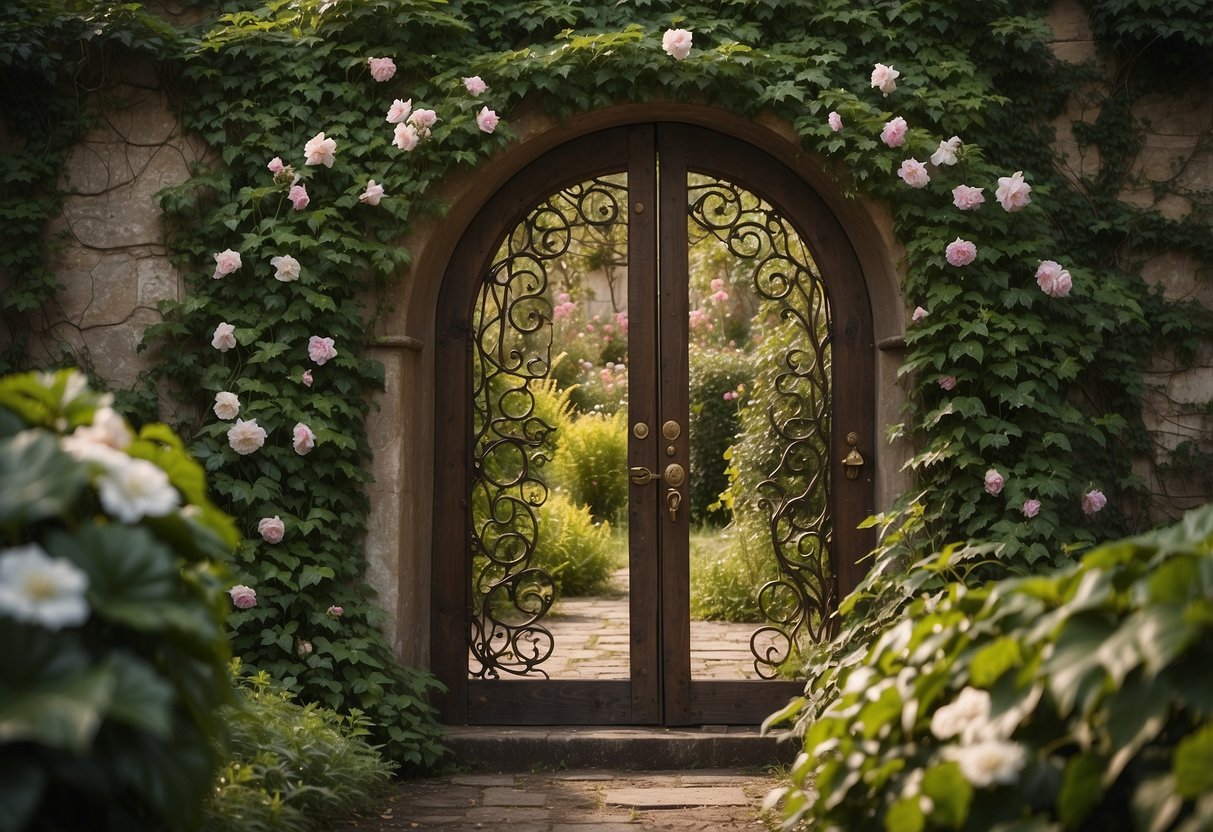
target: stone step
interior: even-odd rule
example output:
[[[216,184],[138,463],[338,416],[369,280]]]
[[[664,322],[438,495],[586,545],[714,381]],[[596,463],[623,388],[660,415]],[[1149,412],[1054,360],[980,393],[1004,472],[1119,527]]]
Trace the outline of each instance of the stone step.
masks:
[[[686,728],[546,726],[507,727],[499,726],[447,726],[446,744],[453,750],[456,766],[475,771],[526,772],[602,768],[639,771],[716,768],[755,768],[791,762],[801,748],[789,731],[777,731],[763,737],[755,727],[713,726]]]

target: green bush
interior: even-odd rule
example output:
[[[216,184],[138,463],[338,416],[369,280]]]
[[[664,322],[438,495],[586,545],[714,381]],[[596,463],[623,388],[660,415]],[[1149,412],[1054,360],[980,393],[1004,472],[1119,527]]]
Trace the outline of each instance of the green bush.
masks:
[[[787,827],[807,818],[823,828],[909,830],[925,829],[1101,829],[1204,830],[1213,825],[1213,583],[1213,505],[1189,514],[1176,527],[1096,548],[1075,565],[1044,576],[1005,579],[972,589],[963,580],[944,582],[938,590],[904,602],[897,599],[959,573],[993,552],[991,547],[949,547],[904,571],[876,575],[845,601],[840,613],[856,619],[810,667],[807,693],[770,721],[798,714],[805,749],[782,796]],[[859,607],[901,610],[875,638]]]
[[[66,369],[55,374],[27,374],[0,379],[0,561],[0,640],[5,650],[0,675],[0,829],[195,829],[216,762],[211,741],[219,729],[218,707],[231,699],[223,618],[231,603],[219,562],[240,539],[230,519],[209,502],[204,474],[167,426],[152,423],[135,434],[106,397],[89,390],[83,374]]]
[[[689,394],[690,406],[689,432],[690,452],[690,509],[692,522],[722,525],[729,519],[726,513],[709,509],[728,486],[724,453],[736,440],[740,425],[739,412],[746,386],[753,376],[753,357],[740,350],[705,348],[692,345],[690,352]]]
[[[564,492],[550,492],[547,500],[538,510],[539,527],[534,555],[530,565],[542,569],[555,578],[560,596],[581,596],[597,594],[608,588],[612,572],[618,567],[618,558],[610,524],[605,522],[596,522],[587,507],[575,504]]]
[[[721,531],[708,527],[692,538],[691,548],[690,606],[692,618],[696,620],[718,620],[742,622],[759,622],[767,620],[759,603],[760,589],[769,582],[778,579],[779,575],[771,550],[769,535],[747,530],[736,524]],[[784,604],[768,612],[776,615],[787,610]]]
[[[204,814],[203,828],[209,832],[257,832],[261,830],[287,830],[301,832],[333,828],[331,823],[355,811],[372,809],[379,803],[391,781],[395,765],[386,761],[367,743],[369,720],[359,711],[344,716],[315,704],[301,705],[263,672],[239,679],[240,668],[238,660],[231,667],[239,682],[240,704],[222,708],[220,713],[227,727],[227,743],[215,745],[217,753],[226,753],[226,761],[218,772]]]
[[[550,485],[564,489],[575,503],[586,505],[597,520],[614,521],[626,510],[628,494],[626,412],[620,411],[612,416],[590,412],[572,420],[565,426],[563,436],[557,437],[558,451],[552,465]]]

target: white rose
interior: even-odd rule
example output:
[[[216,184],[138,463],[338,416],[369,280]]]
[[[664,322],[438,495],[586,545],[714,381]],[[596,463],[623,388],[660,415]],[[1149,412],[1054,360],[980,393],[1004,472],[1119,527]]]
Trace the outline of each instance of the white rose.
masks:
[[[240,409],[240,403],[236,394],[224,391],[216,394],[213,409],[216,416],[221,419],[228,420],[235,418],[238,414]]]

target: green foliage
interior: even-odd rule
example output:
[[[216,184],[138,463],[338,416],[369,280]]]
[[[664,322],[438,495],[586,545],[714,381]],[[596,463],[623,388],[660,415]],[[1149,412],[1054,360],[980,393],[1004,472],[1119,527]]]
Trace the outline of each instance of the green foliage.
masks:
[[[786,611],[786,596],[771,597],[777,606],[764,612],[759,603],[760,591],[764,585],[780,577],[771,549],[769,532],[734,524],[725,529],[706,527],[692,537],[690,569],[690,610],[692,619],[749,622],[765,622],[770,619],[777,619]]]
[[[601,521],[614,521],[626,510],[629,486],[628,481],[626,413],[621,411],[613,415],[590,413],[577,417],[565,426],[563,434],[557,437],[558,450],[551,466],[551,486],[565,490],[573,502],[587,506],[594,517]]]
[[[880,584],[907,583],[926,594],[906,603],[874,640],[844,630],[810,668],[806,696],[795,701],[779,718],[797,717],[806,753],[791,770],[792,785],[782,795],[789,824],[806,817],[823,826],[896,830],[932,828],[1205,829],[1213,822],[1213,786],[1208,767],[1213,696],[1208,668],[1213,658],[1213,507],[1205,507],[1169,529],[1095,548],[1077,564],[1043,576],[1006,579],[976,587],[962,578],[976,552],[951,546],[913,565],[905,575],[871,578],[860,599]]]
[[[137,435],[109,406],[110,397],[91,392],[79,372],[14,375],[0,380],[0,613],[0,636],[6,649],[0,679],[0,829],[127,828],[195,829],[215,763],[210,744],[220,729],[217,709],[232,696],[226,669],[229,649],[221,627],[228,601],[220,562],[238,542],[235,525],[208,500],[203,472],[165,425],[146,425]],[[18,573],[18,564],[41,561],[34,571]]]
[[[728,486],[725,453],[733,443],[739,430],[739,408],[746,386],[753,374],[753,359],[741,350],[692,347],[690,354],[689,398],[690,404],[689,436],[690,456],[690,508],[692,521],[723,523],[727,518],[720,512],[708,509]]]
[[[559,596],[583,596],[599,594],[608,588],[613,571],[619,567],[618,549],[609,522],[596,522],[587,506],[577,504],[561,491],[553,491],[538,511],[538,533],[533,556],[529,566],[542,569],[555,579]]]
[[[222,707],[220,713],[227,728],[225,741],[214,749],[224,761],[218,771],[201,827],[209,832],[256,832],[260,830],[325,830],[354,811],[374,809],[386,794],[395,766],[384,760],[368,742],[370,723],[360,711],[344,715],[311,703],[302,706],[263,671],[241,678],[238,659],[231,665],[238,684],[239,703]]]

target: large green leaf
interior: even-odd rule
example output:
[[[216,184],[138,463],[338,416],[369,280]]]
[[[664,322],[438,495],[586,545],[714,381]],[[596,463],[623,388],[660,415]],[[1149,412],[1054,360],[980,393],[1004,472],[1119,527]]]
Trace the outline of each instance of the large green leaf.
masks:
[[[72,504],[88,477],[88,468],[60,451],[56,437],[46,431],[30,429],[0,441],[0,526],[16,527],[65,513]]]
[[[1177,746],[1174,754],[1173,765],[1176,792],[1186,798],[1196,798],[1213,791],[1213,724],[1207,724],[1198,731],[1183,739]]]
[[[110,704],[115,686],[115,676],[109,667],[99,667],[72,676],[47,679],[23,690],[0,690],[0,743],[27,740],[80,753],[88,749]]]
[[[135,655],[127,652],[119,652],[112,656],[109,664],[114,672],[115,686],[108,716],[114,719],[148,732],[159,739],[168,740],[171,736],[176,695],[173,687],[152,665]]]
[[[28,760],[11,755],[0,755],[0,832],[16,832],[28,828],[28,821],[41,800],[46,781],[45,773],[42,768],[28,764]]]

